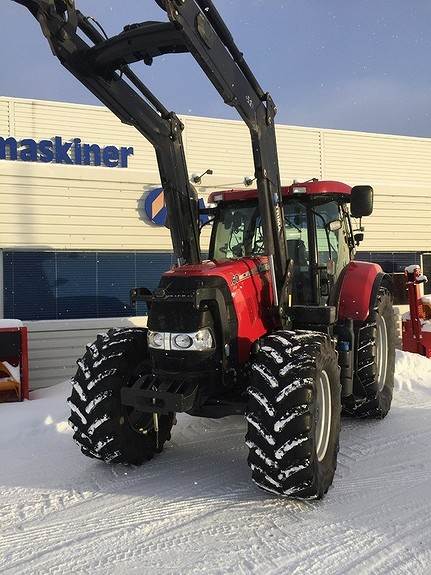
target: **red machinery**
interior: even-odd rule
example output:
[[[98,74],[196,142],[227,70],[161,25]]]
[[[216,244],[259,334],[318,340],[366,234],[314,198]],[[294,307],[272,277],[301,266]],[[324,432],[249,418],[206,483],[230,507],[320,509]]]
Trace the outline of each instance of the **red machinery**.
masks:
[[[419,265],[412,265],[405,268],[406,280],[409,302],[410,312],[404,315],[402,321],[402,346],[404,351],[415,353],[431,358],[431,296],[423,296],[421,293],[421,286],[428,281],[426,276],[422,275]]]
[[[0,402],[17,401],[22,401],[29,398],[28,357],[28,350],[27,329],[14,320],[7,321],[0,323]]]
[[[148,308],[148,329],[126,328],[98,336],[79,361],[69,401],[74,439],[86,456],[113,463],[141,464],[163,450],[163,444],[170,439],[176,411],[213,419],[243,413],[247,420],[248,461],[254,482],[263,489],[285,496],[301,498],[323,497],[333,480],[337,457],[341,410],[360,418],[383,418],[390,410],[394,377],[395,345],[391,278],[376,264],[353,261],[356,248],[363,239],[361,221],[357,230],[351,219],[370,216],[373,209],[373,188],[313,179],[281,188],[275,128],[276,107],[270,95],[258,83],[212,0],[156,0],[167,16],[164,21],[132,23],[116,36],[105,37],[102,27],[76,9],[73,0],[15,0],[32,12],[59,61],[124,123],[134,126],[155,148],[176,263],[172,270],[164,273],[154,293],[144,287],[132,288],[132,301],[146,301]],[[212,193],[209,208],[200,208],[197,193],[190,183],[180,119],[167,109],[128,65],[143,62],[150,66],[159,56],[189,52],[227,104],[234,107],[250,131],[257,189]],[[212,228],[207,260],[202,258],[199,215],[209,216]],[[172,94],[178,89],[172,77]]]

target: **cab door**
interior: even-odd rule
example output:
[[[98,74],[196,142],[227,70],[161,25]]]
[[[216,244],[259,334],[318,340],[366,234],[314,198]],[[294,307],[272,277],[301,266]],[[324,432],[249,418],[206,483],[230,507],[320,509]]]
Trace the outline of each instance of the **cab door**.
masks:
[[[319,281],[318,296],[320,300],[320,305],[328,304],[329,296],[341,273],[350,260],[349,237],[347,228],[341,205],[336,201],[331,201],[312,206],[312,211],[314,215],[314,219],[316,232],[316,242],[317,258]]]

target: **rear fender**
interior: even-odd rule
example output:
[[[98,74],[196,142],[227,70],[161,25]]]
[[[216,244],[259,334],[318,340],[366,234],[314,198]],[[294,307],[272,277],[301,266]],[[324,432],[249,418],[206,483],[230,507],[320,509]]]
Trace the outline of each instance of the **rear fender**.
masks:
[[[351,261],[345,269],[343,274],[339,298],[338,319],[351,319],[362,322],[368,319],[372,312],[378,291],[382,284],[391,283],[390,276],[384,273],[382,269],[378,264],[358,261]]]

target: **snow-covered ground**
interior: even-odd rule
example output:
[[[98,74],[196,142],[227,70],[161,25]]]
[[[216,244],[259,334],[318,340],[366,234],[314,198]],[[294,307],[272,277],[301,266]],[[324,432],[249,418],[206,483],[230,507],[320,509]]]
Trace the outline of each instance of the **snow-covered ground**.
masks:
[[[431,574],[431,360],[397,351],[397,381],[393,407],[388,417],[382,422],[343,420],[339,464],[333,488],[322,502],[298,502],[281,499],[258,490],[250,481],[244,442],[245,424],[239,416],[218,421],[181,417],[165,452],[141,468],[112,467],[84,458],[74,444],[66,420],[69,411],[64,401],[69,391],[69,382],[33,394],[30,403],[0,405],[0,574],[159,574],[217,573],[302,574]]]

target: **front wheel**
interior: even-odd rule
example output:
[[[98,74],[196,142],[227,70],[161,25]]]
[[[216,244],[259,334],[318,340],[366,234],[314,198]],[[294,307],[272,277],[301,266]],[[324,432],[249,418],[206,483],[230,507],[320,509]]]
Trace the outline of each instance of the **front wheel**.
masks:
[[[248,392],[248,429],[246,440],[249,450],[248,462],[252,472],[252,479],[262,489],[293,498],[322,498],[332,483],[336,467],[339,440],[341,401],[341,395],[337,354],[330,339],[322,333],[303,331],[278,331],[262,339],[252,367],[252,380]]]
[[[121,389],[126,386],[131,386],[144,375],[143,385],[149,387],[155,385],[148,356],[147,333],[145,329],[110,329],[107,334],[98,336],[96,341],[87,347],[85,355],[77,362],[78,369],[73,379],[72,393],[68,400],[71,410],[69,423],[74,432],[73,438],[86,456],[102,460],[107,463],[125,463],[138,465],[152,458],[154,454],[161,451],[165,442],[170,439],[170,434],[173,423],[174,414],[155,416],[151,413],[142,413],[121,404]]]

